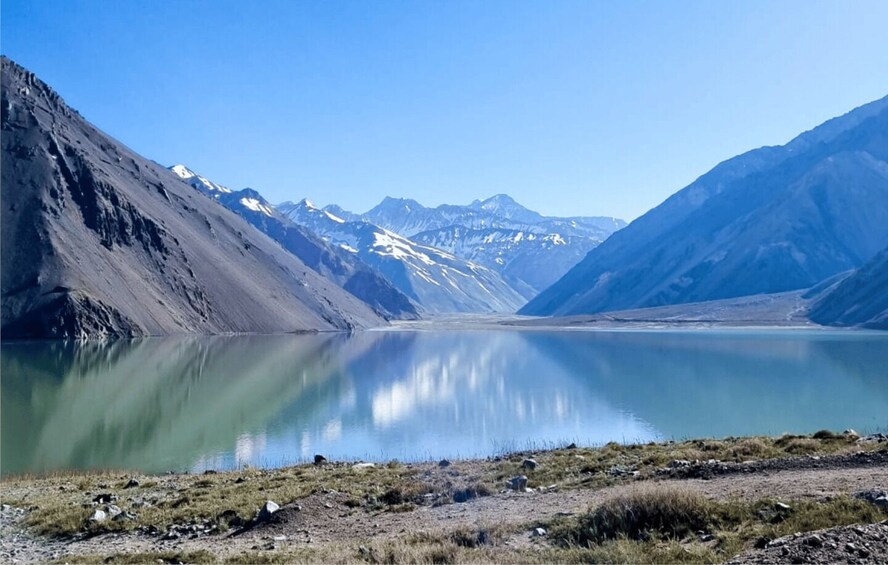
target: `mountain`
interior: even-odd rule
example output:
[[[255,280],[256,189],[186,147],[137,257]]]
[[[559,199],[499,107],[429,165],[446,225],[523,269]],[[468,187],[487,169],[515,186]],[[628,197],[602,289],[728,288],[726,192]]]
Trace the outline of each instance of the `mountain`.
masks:
[[[809,318],[818,323],[826,325],[849,326],[860,326],[870,328],[888,330],[888,247],[865,265],[834,285],[820,296],[810,307]]]
[[[780,147],[763,147],[725,161],[598,246],[561,279],[527,304],[519,313],[534,315],[569,315],[703,301],[806,288],[840,272],[860,267],[888,244],[888,96],[829,121]]]
[[[423,245],[435,247],[464,259],[478,263],[498,273],[526,299],[532,298],[556,281],[594,248],[626,224],[622,220],[606,217],[546,217],[521,205],[507,195],[499,194],[484,200],[477,200],[468,205],[444,205],[428,209],[414,200],[387,197],[378,205],[360,217]],[[323,209],[344,216],[351,214],[337,207],[335,211],[328,206]]]
[[[499,272],[508,283],[526,299],[530,300],[584,258],[588,252],[601,243],[600,239],[574,235],[563,236],[558,233],[537,233],[514,229],[497,228],[473,229],[457,225],[419,233],[413,236],[412,241],[444,250],[464,259],[478,263]]]
[[[385,322],[364,303],[316,273],[239,216],[181,183],[177,175],[137,154],[89,124],[33,73],[2,57],[2,260],[2,338],[63,338],[74,339],[191,333],[272,332],[345,329],[379,325]]]
[[[523,297],[505,282],[499,274],[484,267],[435,248],[419,244],[367,221],[347,221],[325,209],[318,208],[306,199],[297,203],[287,202],[278,206],[279,211],[295,222],[322,236],[325,240],[355,255],[381,273],[399,289],[430,313],[479,312],[512,312],[524,302]]]
[[[383,201],[362,216],[366,220],[408,238],[420,233],[455,226],[476,229],[494,228],[520,230],[541,234],[554,233],[561,235],[581,235],[604,240],[612,233],[625,225],[624,221],[608,217],[576,217],[560,218],[543,216],[522,206],[506,195],[497,195],[482,201],[475,201],[468,206],[444,204],[434,208],[428,208],[411,199],[386,197]]]
[[[183,165],[175,165],[169,168],[185,182],[240,215],[255,227],[269,236],[315,271],[334,282],[369,305],[385,319],[417,319],[419,315],[417,306],[406,296],[381,275],[354,255],[336,246],[330,245],[304,227],[296,224],[277,210],[256,190],[249,188],[233,191],[196,174]]]

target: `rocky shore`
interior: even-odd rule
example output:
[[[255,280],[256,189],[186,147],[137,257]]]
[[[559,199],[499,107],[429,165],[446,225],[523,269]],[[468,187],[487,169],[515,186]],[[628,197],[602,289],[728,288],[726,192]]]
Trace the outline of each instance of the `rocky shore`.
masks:
[[[270,563],[305,562],[430,563],[523,562],[886,562],[888,552],[888,438],[878,434],[861,438],[850,430],[845,433],[818,432],[814,435],[691,441],[638,445],[609,444],[594,448],[570,446],[547,451],[514,453],[490,459],[417,463],[349,463],[329,461],[319,455],[313,464],[270,470],[258,469],[150,476],[125,472],[59,473],[43,477],[7,477],[2,480],[0,523],[0,560],[7,563],[56,562]]]

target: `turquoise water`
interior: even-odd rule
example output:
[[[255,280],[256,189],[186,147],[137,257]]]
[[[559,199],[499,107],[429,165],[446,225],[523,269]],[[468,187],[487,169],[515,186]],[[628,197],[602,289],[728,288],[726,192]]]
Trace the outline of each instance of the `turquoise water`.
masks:
[[[575,442],[584,444],[760,434],[810,433],[819,429],[877,431],[888,429],[888,335],[862,332],[738,331],[701,332],[505,331],[375,331],[350,335],[327,335],[170,338],[87,344],[44,342],[2,343],[2,451],[0,461],[3,474],[67,468],[128,468],[152,472],[232,468],[243,465],[276,466],[302,461],[318,453],[334,458],[385,461],[492,455],[503,451]]]

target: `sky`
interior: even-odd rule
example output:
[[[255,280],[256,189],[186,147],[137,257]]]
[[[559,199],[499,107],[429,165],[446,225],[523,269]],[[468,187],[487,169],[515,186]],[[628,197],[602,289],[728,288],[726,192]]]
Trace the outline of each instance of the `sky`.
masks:
[[[426,205],[459,204],[503,192],[546,215],[607,215],[633,220],[725,159],[759,146],[780,144],[830,118],[888,94],[888,2],[877,1],[581,1],[316,1],[2,0],[0,50],[51,85],[86,118],[139,153],[164,165],[183,163],[204,176],[232,188],[254,187],[273,203],[307,197],[317,204],[335,204],[363,213],[386,196],[413,198]]]

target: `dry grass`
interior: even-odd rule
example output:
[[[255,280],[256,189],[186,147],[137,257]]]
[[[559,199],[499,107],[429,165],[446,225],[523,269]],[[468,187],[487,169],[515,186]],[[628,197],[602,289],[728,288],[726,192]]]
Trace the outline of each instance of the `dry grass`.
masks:
[[[130,489],[122,488],[133,475],[120,472],[55,473],[44,477],[5,477],[2,482],[1,502],[31,509],[27,522],[37,533],[60,536],[86,531],[130,530],[150,524],[165,531],[170,525],[207,521],[216,522],[223,530],[233,515],[248,521],[267,499],[285,505],[315,493],[333,491],[341,493],[345,506],[354,511],[409,511],[419,504],[442,504],[490,495],[502,489],[506,480],[521,473],[528,476],[530,488],[556,486],[560,489],[597,488],[621,482],[633,482],[655,476],[656,470],[677,459],[736,461],[777,458],[805,454],[832,454],[868,449],[887,449],[884,444],[857,444],[852,437],[819,431],[818,437],[798,436],[712,439],[654,444],[622,445],[611,443],[601,447],[515,453],[490,460],[454,461],[450,467],[440,468],[434,463],[402,465],[395,462],[359,470],[348,464],[307,465],[271,470],[250,469],[207,475],[186,475],[136,476],[141,486]],[[113,493],[119,497],[115,504],[137,516],[137,520],[86,524],[95,507],[90,504],[97,493]],[[526,457],[533,457],[539,465],[532,471],[521,466]]]
[[[580,519],[576,525],[565,532],[564,541],[572,545],[586,546],[623,538],[631,540],[646,540],[654,536],[672,539],[682,538],[696,531],[708,528],[712,522],[714,513],[712,503],[697,492],[684,488],[671,487],[667,488],[655,485],[640,485],[627,494],[609,500]]]

